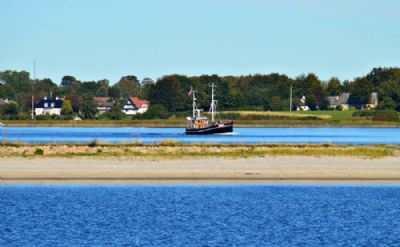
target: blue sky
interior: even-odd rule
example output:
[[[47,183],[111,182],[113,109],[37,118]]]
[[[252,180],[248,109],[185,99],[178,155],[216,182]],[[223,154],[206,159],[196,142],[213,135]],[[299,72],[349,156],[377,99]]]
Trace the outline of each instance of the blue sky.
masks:
[[[366,74],[375,66],[400,66],[400,1],[390,0],[291,0],[241,0],[43,0],[0,0],[0,70],[12,69],[32,72],[33,60],[37,65],[37,78],[50,78],[58,84],[63,75],[72,75],[81,80],[109,79],[112,84],[125,75],[136,75],[140,79],[147,76],[156,79],[165,74],[176,73],[190,75],[212,74],[227,75],[241,75],[277,72],[294,77],[303,73],[314,72],[323,80],[336,76],[343,80]]]

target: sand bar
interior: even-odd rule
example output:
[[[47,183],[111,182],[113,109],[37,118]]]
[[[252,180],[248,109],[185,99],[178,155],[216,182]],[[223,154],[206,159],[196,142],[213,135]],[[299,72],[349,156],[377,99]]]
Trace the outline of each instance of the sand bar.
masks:
[[[371,159],[348,157],[318,157],[296,156],[280,156],[276,157],[261,157],[232,159],[226,158],[164,160],[155,160],[128,158],[81,157],[67,158],[51,158],[47,157],[37,158],[0,158],[0,184],[24,184],[28,183],[41,184],[68,184],[72,183],[81,184],[168,184],[181,183],[188,184],[231,183],[365,183],[370,184],[391,183],[400,184],[400,157],[389,157],[378,159]]]

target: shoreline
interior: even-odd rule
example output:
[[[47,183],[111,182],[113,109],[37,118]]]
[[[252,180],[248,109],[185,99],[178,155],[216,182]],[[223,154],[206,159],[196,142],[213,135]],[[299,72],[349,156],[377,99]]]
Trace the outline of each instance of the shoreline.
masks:
[[[278,156],[274,157],[258,157],[233,159],[223,158],[164,160],[152,160],[127,157],[121,159],[109,158],[78,157],[70,158],[2,158],[0,166],[0,184],[95,184],[100,185],[139,184],[171,185],[176,184],[193,184],[197,185],[218,184],[362,184],[400,184],[400,166],[398,157],[389,157],[378,159],[367,159],[351,157],[322,157],[296,156]]]
[[[61,120],[33,120],[35,121],[27,120],[1,120],[2,124],[1,127],[137,127],[160,128],[186,128],[186,119],[180,119],[178,120],[128,120],[130,121],[122,120],[85,120],[81,121]],[[299,128],[304,127],[356,127],[360,128],[364,127],[366,128],[370,127],[375,128],[400,128],[400,122],[380,122],[365,120],[338,120],[340,121],[322,119],[320,120],[292,120],[283,119],[279,120],[234,120],[234,127],[252,127],[256,128],[267,127],[273,128],[284,127],[295,127]]]

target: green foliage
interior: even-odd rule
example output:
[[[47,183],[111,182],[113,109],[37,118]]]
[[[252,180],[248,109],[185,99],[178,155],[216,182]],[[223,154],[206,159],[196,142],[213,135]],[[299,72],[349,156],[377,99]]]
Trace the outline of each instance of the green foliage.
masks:
[[[131,97],[140,95],[140,84],[136,76],[131,76],[133,75],[129,76],[126,76],[122,77],[118,83],[116,85],[116,90],[120,91],[119,92],[119,96],[123,98]]]
[[[109,112],[104,113],[101,117],[102,118],[113,120],[120,120],[124,118],[125,116],[125,114],[121,112],[121,108],[115,105],[111,108],[111,111]]]
[[[132,118],[136,119],[168,119],[171,115],[171,113],[167,111],[167,109],[161,105],[159,104],[154,104],[156,105],[151,105],[149,109],[143,114],[141,115],[137,115]]]
[[[376,112],[371,110],[357,110],[359,111],[355,111],[352,116],[355,117],[371,117],[375,116]]]
[[[54,115],[50,115],[46,114],[48,115],[40,115],[35,117],[35,119],[39,121],[54,120],[71,120],[73,119],[73,115],[69,114],[71,115],[60,115],[62,116]]]
[[[79,110],[83,118],[88,119],[92,119],[96,117],[97,111],[97,105],[92,96],[88,95],[84,95],[81,100],[80,102],[80,106]]]
[[[185,110],[190,107],[190,97],[187,96],[187,92],[189,91],[191,84],[190,80],[186,76],[174,75],[169,76],[165,76],[159,80],[153,88],[149,95],[149,98],[152,104],[159,104],[166,108],[167,112],[175,112]],[[205,98],[200,97],[201,93],[200,89],[198,87],[198,98],[200,99]]]
[[[312,94],[306,96],[306,105],[309,106],[310,109],[313,110],[319,109],[318,101],[316,97]]]
[[[399,113],[394,110],[380,110],[376,111],[366,110],[361,110],[353,113],[353,117],[372,117],[373,121],[399,121]]]
[[[386,97],[379,103],[378,108],[380,110],[387,110],[394,109],[396,108],[396,104],[393,100],[393,99],[389,97]]]
[[[267,104],[266,108],[269,110],[274,111],[281,111],[286,110],[289,108],[289,104],[283,100],[278,96],[274,96],[267,100]]]
[[[17,115],[18,113],[17,105],[13,103],[9,103],[9,104],[0,105],[0,118],[7,119],[9,119]]]
[[[70,115],[74,112],[73,111],[72,105],[70,100],[64,100],[62,109],[61,114],[64,115]]]
[[[391,110],[386,110],[382,111],[377,111],[373,118],[373,121],[399,121],[399,113],[397,111]]]
[[[332,77],[328,82],[326,90],[326,94],[329,96],[337,96],[344,92],[343,89],[344,89],[343,86],[338,78],[334,77]]]
[[[351,94],[350,103],[355,105],[359,108],[368,102],[369,97],[372,92],[377,92],[380,101],[379,109],[395,109],[400,110],[400,68],[374,68],[369,74],[351,81],[341,81],[334,77],[324,83],[313,73],[291,78],[285,75],[276,73],[239,76],[229,76],[205,75],[188,77],[183,75],[167,75],[162,77],[155,82],[149,78],[144,78],[141,83],[134,75],[123,76],[116,84],[105,79],[97,81],[81,81],[71,75],[67,75],[62,78],[59,86],[49,79],[32,80],[27,71],[0,71],[0,98],[7,98],[17,102],[17,112],[22,113],[30,113],[32,88],[36,101],[52,92],[54,96],[66,97],[71,103],[72,109],[75,113],[82,109],[86,118],[93,118],[93,105],[88,98],[97,96],[112,97],[115,102],[125,101],[127,97],[136,96],[142,99],[150,100],[152,105],[162,105],[169,112],[174,114],[191,110],[191,98],[186,95],[192,85],[196,92],[199,107],[208,111],[210,100],[209,83],[216,83],[216,97],[218,101],[218,108],[225,111],[234,109],[247,110],[289,110],[290,87],[293,86],[293,109],[300,105],[300,98],[306,95],[307,105],[312,109],[326,109],[327,105],[326,96],[335,96],[345,92]],[[118,114],[111,118],[119,118]],[[81,100],[86,96],[85,103]]]
[[[350,85],[351,89],[350,102],[353,104],[361,104],[359,105],[367,104],[371,93],[374,92],[374,85],[369,81],[365,78],[358,78]]]
[[[35,155],[44,155],[44,153],[43,149],[39,148],[36,148],[34,152]]]

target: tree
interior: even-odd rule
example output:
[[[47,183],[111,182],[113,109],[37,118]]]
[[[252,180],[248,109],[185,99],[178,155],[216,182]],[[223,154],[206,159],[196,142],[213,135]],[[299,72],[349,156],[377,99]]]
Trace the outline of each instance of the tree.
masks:
[[[103,116],[103,117],[113,120],[118,120],[122,119],[125,115],[125,114],[121,112],[121,108],[115,105],[111,108],[111,111],[109,112],[104,113]]]
[[[9,103],[0,106],[0,117],[2,116],[6,116],[8,119],[8,117],[17,115],[18,113],[17,105],[14,103]]]
[[[374,88],[373,84],[371,82],[364,78],[358,78],[353,82],[352,82],[350,86],[351,90],[350,101],[353,104],[359,105],[362,104],[367,104],[369,100],[371,92],[372,93],[374,89]]]
[[[104,79],[97,82],[97,89],[95,95],[95,96],[100,97],[106,97],[108,96],[109,86],[109,81],[105,79]]]
[[[143,79],[141,83],[141,93],[140,97],[143,99],[147,99],[153,87],[154,87],[155,83],[151,78],[146,77],[146,78]]]
[[[29,77],[29,73],[25,71],[14,71],[8,70],[0,73],[0,80],[2,84],[3,97],[6,98],[15,100],[20,108],[21,111],[27,110],[25,102],[25,96],[32,95],[32,83]]]
[[[64,115],[71,115],[73,113],[73,109],[72,106],[71,101],[67,100],[64,100],[62,109],[61,113]]]
[[[142,115],[137,117],[145,119],[166,119],[170,117],[171,115],[171,113],[167,111],[167,109],[163,106],[159,104],[153,104],[155,105],[151,105],[149,109]]]
[[[61,80],[61,86],[64,87],[68,87],[73,86],[71,85],[77,81],[75,77],[67,75],[65,76],[63,76]]]
[[[92,96],[90,95],[84,95],[81,100],[80,102],[80,106],[79,110],[83,118],[88,119],[94,119],[97,113],[97,105]]]
[[[289,104],[286,104],[286,102],[282,100],[279,96],[274,96],[270,98],[269,99],[267,102],[267,106],[265,107],[269,110],[274,111],[280,111],[287,110],[289,106]]]
[[[168,76],[165,76],[158,81],[149,95],[150,102],[153,104],[159,104],[166,108],[170,112],[174,112],[181,111],[189,109],[190,105],[190,97],[187,96],[187,92],[189,91],[191,82],[186,76],[176,75],[172,75]],[[199,91],[199,88],[196,90]]]
[[[395,103],[392,99],[393,98],[387,97],[386,97],[379,103],[378,108],[380,110],[389,110],[394,109],[396,108],[396,104]]]
[[[118,85],[114,84],[116,85],[111,86],[108,91],[109,98],[110,97],[115,99],[119,99],[121,96],[120,87],[119,89]]]
[[[312,95],[316,101],[315,105],[319,107],[320,109],[324,109],[327,108],[327,104],[326,97],[322,84],[322,83],[315,74],[311,73],[306,76],[304,75],[297,77],[295,82],[294,89],[295,94],[299,97],[306,96],[310,97]]]
[[[126,76],[122,77],[118,83],[116,85],[120,92],[120,97],[127,98],[127,97],[140,96],[140,84],[136,76],[129,75],[131,76]]]
[[[318,101],[316,97],[312,94],[306,96],[306,101],[305,103],[311,110],[315,110],[319,109]]]
[[[343,87],[339,79],[335,77],[332,77],[328,82],[326,90],[326,95],[332,96],[336,96],[340,95],[343,91]]]

